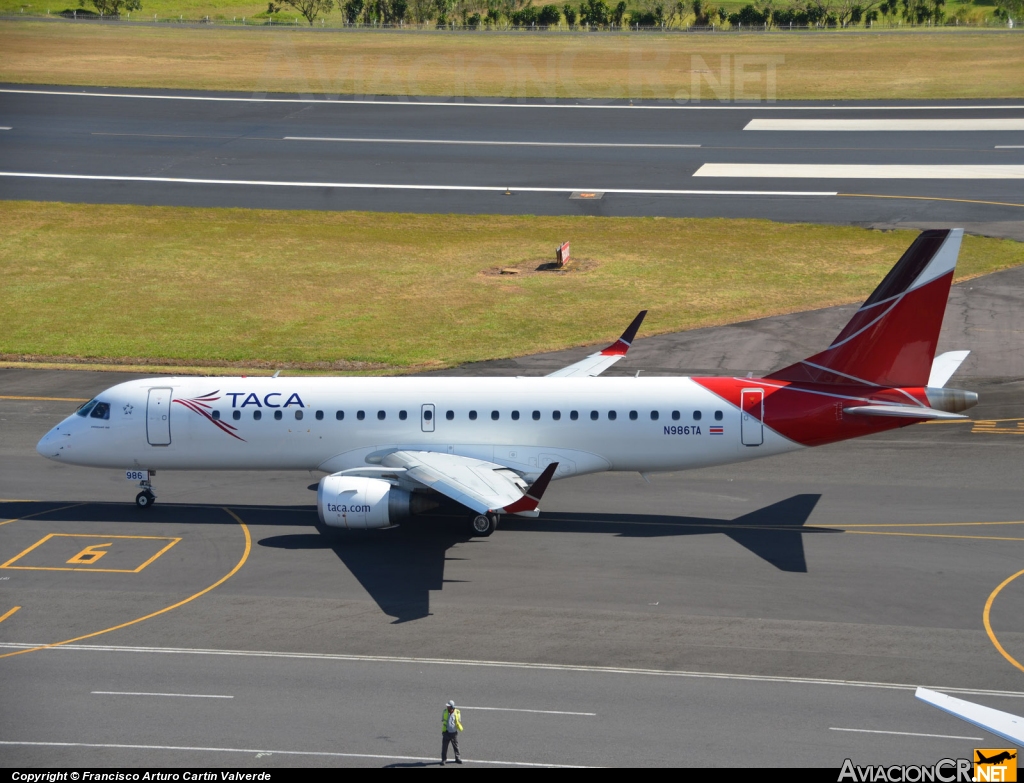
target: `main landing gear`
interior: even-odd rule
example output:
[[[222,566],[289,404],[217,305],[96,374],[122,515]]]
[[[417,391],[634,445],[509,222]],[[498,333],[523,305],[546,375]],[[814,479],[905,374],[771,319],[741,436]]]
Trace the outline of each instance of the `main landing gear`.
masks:
[[[135,502],[138,508],[143,509],[148,508],[153,505],[156,499],[150,480],[146,479],[139,482],[139,486],[142,490],[136,495]],[[154,475],[155,471],[149,474]]]
[[[494,532],[497,527],[499,518],[497,514],[493,514],[485,515],[481,514],[473,517],[471,521],[472,534],[483,537],[489,536]]]

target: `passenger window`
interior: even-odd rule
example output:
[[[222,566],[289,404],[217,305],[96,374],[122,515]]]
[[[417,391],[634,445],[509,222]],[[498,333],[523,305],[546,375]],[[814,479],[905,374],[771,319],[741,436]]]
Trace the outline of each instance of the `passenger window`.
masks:
[[[213,410],[211,416],[214,420],[218,420],[221,418],[221,414],[219,410]]]
[[[477,413],[475,410],[471,410],[470,412],[469,410],[469,419],[475,421],[477,418]]]
[[[340,421],[344,419],[344,411],[341,410],[337,410],[335,416],[336,420]]]
[[[638,413],[634,410],[635,411],[630,411],[629,416],[630,420],[636,421],[638,417]]]
[[[535,422],[536,421],[540,420],[540,415],[541,417],[540,411],[536,410],[532,412],[532,418]]]
[[[455,414],[453,410],[448,410],[446,413],[446,419],[450,421],[454,419]]]
[[[659,418],[659,412],[657,411],[651,411],[650,413],[650,417],[652,421],[657,421]]]
[[[430,409],[426,409],[422,411],[422,416],[425,421],[431,421],[433,417],[433,411]]]
[[[255,421],[259,421],[262,417],[262,411],[258,410],[254,410],[253,413],[253,418]]]
[[[680,418],[680,413],[677,409],[676,411],[672,411],[672,415],[671,416],[672,420],[679,420]]]
[[[408,417],[407,411],[403,410],[402,409],[399,413],[399,419],[403,421],[407,420],[407,415]]]
[[[520,416],[520,415],[519,411],[515,410],[511,412],[511,416],[512,420],[517,421],[519,420]]]
[[[560,411],[556,410],[552,412],[552,419],[555,421],[559,421],[561,416],[561,415]]]
[[[365,412],[361,410],[357,412],[357,420],[361,421],[365,419]]]
[[[595,421],[599,419],[599,415],[598,411],[594,410],[590,412],[590,418]]]
[[[283,418],[283,414],[281,410],[277,410],[275,411],[274,412],[274,419],[279,421]]]
[[[714,416],[715,420],[720,422],[723,418],[723,412],[719,410],[720,411],[715,411]]]
[[[573,422],[574,421],[578,420],[579,416],[579,412],[574,410],[570,412],[570,418]]]
[[[76,412],[78,416],[85,417],[89,414],[92,409],[96,404],[96,400],[91,400],[79,408]]]
[[[694,411],[693,414],[693,420],[696,421],[700,421],[702,416],[702,415],[701,411]]]
[[[109,419],[110,405],[104,402],[97,402],[90,414],[90,418],[99,419]]]
[[[322,410],[318,410],[317,412],[316,410],[315,416],[316,420],[323,420],[324,416],[324,412]]]
[[[608,419],[613,421],[617,418],[617,413],[614,411],[608,411]]]
[[[377,411],[377,418],[382,421],[385,420],[386,416],[386,412],[382,410]]]
[[[495,421],[499,419],[499,412],[495,410],[491,412],[491,419]]]
[[[303,411],[298,409],[294,411],[294,416],[296,420],[302,420],[303,418]]]
[[[241,416],[241,412],[238,410],[236,410],[232,412],[232,418],[237,421],[240,420]]]

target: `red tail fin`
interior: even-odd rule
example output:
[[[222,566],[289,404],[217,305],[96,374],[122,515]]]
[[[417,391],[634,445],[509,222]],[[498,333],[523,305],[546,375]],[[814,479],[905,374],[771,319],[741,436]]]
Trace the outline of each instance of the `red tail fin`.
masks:
[[[767,378],[812,383],[841,383],[860,382],[870,385],[905,387],[927,385],[963,233],[962,229],[924,231],[914,242],[829,347],[816,355],[771,374]]]

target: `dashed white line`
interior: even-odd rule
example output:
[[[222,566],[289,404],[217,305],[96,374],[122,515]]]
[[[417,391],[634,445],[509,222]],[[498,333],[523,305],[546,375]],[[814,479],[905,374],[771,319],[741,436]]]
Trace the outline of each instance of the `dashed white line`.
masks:
[[[962,131],[1024,131],[1024,118],[961,118],[901,119],[816,119],[768,118],[752,119],[743,129],[749,131],[800,131],[815,132],[852,131],[856,132],[875,131],[953,132]]]
[[[952,739],[981,741],[985,738],[969,736],[949,735],[924,733],[893,731],[875,730],[850,728],[829,727],[831,731],[862,733],[919,737],[930,738]]]
[[[1024,149],[1024,145],[996,145],[993,149]]]
[[[493,711],[525,713],[555,715],[574,716],[581,716],[594,717],[598,713],[588,712],[581,712],[533,709],[493,707],[469,706],[459,705],[459,709],[483,711]]]
[[[961,164],[939,165],[869,164],[768,164],[746,163],[706,163],[692,176],[697,177],[813,179],[946,180],[1007,180],[1024,179],[1024,165],[965,165]]]
[[[402,190],[468,192],[506,192],[508,186],[485,186],[463,185],[327,182],[207,179],[197,178],[64,174],[13,172],[0,172],[0,177],[96,181],[170,183],[205,185],[237,185],[253,187],[277,187]],[[527,187],[511,186],[514,193],[570,193],[578,191],[612,193],[632,195],[697,195],[818,197],[838,195],[835,191],[761,191],[735,190],[703,190],[587,188],[574,185],[562,187]]]
[[[541,671],[574,672],[595,674],[635,675],[695,679],[710,679],[749,682],[916,691],[919,686],[911,684],[763,675],[654,669],[531,662],[499,661],[369,655],[240,650],[99,645],[77,645],[69,644],[42,649],[40,654],[59,654],[63,652],[100,652],[216,656],[310,660],[342,662],[454,666]],[[1024,692],[1016,691],[973,689],[934,685],[930,687],[949,693],[1024,698]],[[46,643],[24,643],[0,642],[0,649],[21,649],[44,647]]]
[[[330,98],[284,98],[220,96],[169,95],[16,89],[2,88],[0,93],[56,96],[220,102],[348,105],[424,106],[462,108],[490,108],[614,110],[655,110],[814,111],[910,111],[933,110],[963,111],[968,110],[1024,110],[1024,105],[976,105],[866,106],[842,106],[828,105],[806,106],[779,105],[771,103],[748,105],[692,104],[597,104],[533,103],[514,102],[500,103],[481,101],[460,97],[445,100]]]
[[[365,759],[373,759],[385,761],[410,761],[440,763],[436,757],[426,757],[374,754],[318,751],[302,751],[259,748],[232,748],[220,747],[153,745],[112,743],[49,742],[31,741],[0,741],[1,746],[86,748],[99,749],[144,750],[255,754],[270,754],[275,755]],[[465,763],[504,766],[552,768],[588,768],[581,765],[470,759],[464,758]]]
[[[8,126],[0,126],[0,131],[7,131],[12,130],[12,127]]]
[[[233,695],[194,694],[176,693],[148,692],[127,692],[105,691],[91,691],[91,694],[96,695],[140,696],[149,697],[167,697],[190,698],[227,699],[234,699]]]
[[[701,144],[635,144],[589,141],[484,141],[452,139],[412,138],[337,138],[330,136],[285,136],[285,141],[341,141],[362,144],[462,144],[468,146],[589,146],[612,147],[649,147],[653,149],[697,149]]]

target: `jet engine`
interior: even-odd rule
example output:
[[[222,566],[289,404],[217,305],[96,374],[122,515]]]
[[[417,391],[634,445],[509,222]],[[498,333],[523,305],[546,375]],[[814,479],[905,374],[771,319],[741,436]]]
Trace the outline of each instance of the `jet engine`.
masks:
[[[393,487],[389,482],[380,479],[352,476],[328,476],[320,480],[316,502],[321,522],[327,526],[348,529],[365,529],[386,528],[401,520],[437,507],[438,502],[422,493],[413,493]]]

